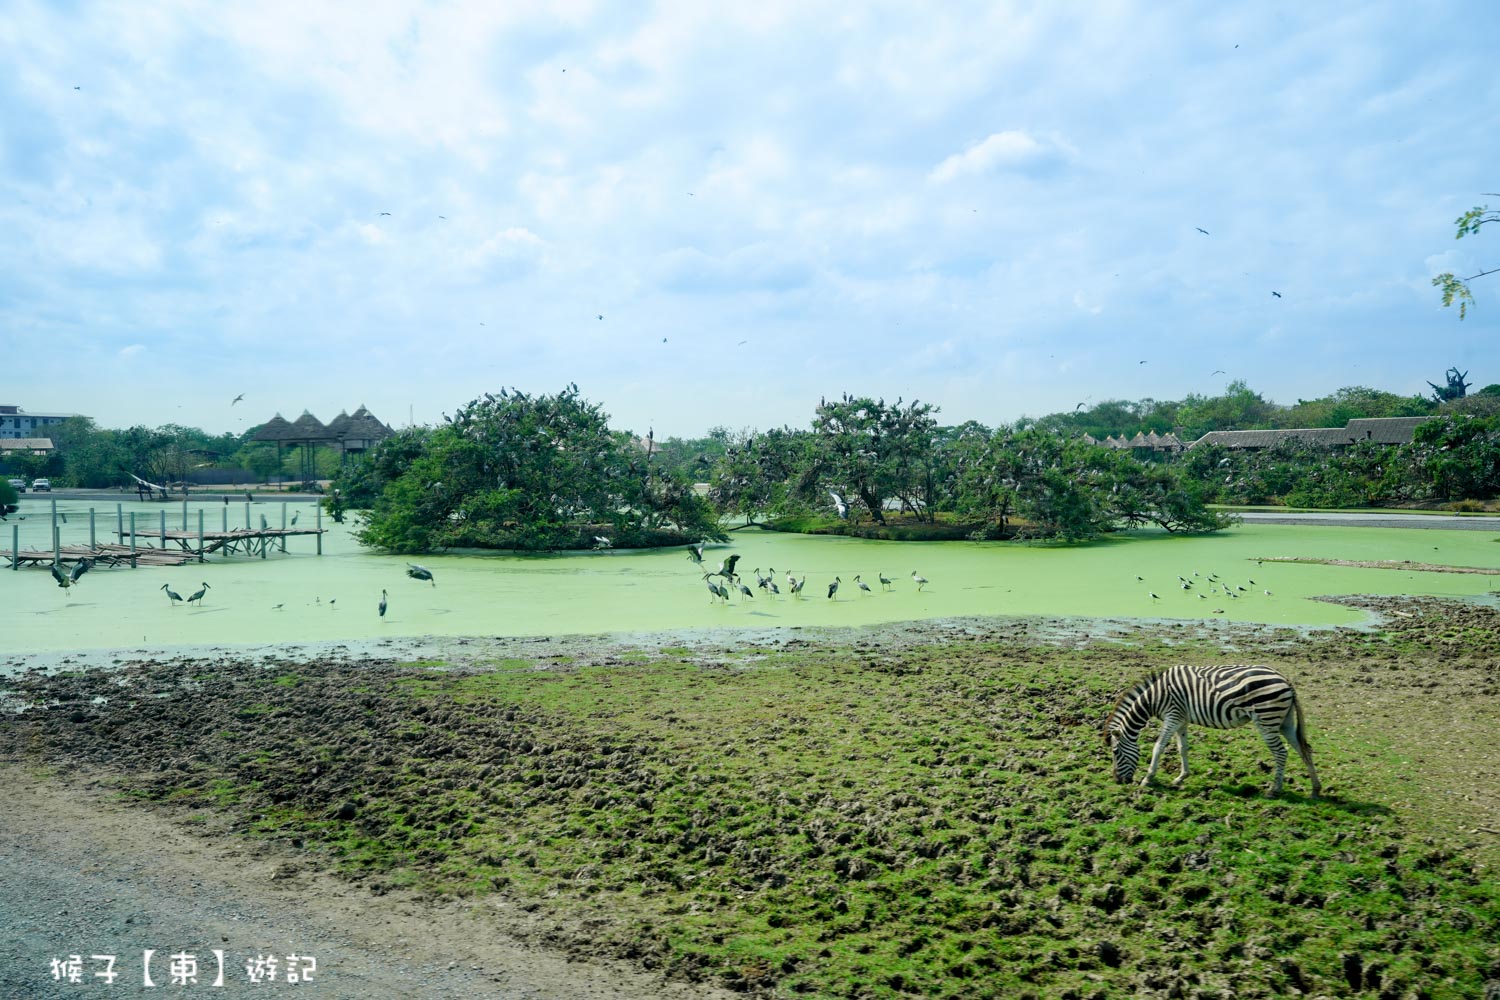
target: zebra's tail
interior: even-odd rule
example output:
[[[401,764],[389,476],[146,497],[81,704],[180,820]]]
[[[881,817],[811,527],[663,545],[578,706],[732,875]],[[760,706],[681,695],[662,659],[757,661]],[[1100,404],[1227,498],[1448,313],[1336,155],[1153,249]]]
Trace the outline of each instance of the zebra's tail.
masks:
[[[1306,730],[1300,699],[1294,694],[1293,701],[1298,739],[1309,755],[1312,749]]]

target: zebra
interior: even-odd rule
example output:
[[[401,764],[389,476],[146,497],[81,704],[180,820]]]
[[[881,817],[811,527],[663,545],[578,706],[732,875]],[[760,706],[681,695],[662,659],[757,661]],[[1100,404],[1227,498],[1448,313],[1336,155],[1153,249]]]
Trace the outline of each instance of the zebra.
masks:
[[[1112,753],[1116,782],[1131,783],[1139,761],[1139,734],[1154,716],[1164,721],[1141,786],[1148,785],[1155,775],[1163,751],[1175,735],[1182,769],[1172,784],[1179,787],[1187,776],[1188,723],[1227,730],[1253,721],[1275,759],[1275,776],[1267,795],[1274,797],[1282,791],[1288,743],[1298,751],[1310,775],[1313,799],[1318,797],[1322,788],[1315,770],[1300,704],[1291,682],[1268,667],[1257,665],[1234,664],[1228,665],[1177,665],[1147,676],[1120,697],[1104,724],[1104,738]]]

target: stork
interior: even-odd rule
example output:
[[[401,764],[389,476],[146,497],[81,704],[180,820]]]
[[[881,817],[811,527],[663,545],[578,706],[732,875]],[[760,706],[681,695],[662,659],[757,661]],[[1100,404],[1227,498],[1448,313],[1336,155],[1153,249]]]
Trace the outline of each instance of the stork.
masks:
[[[202,582],[201,587],[186,600],[189,605],[197,602],[201,608],[201,602],[210,586],[206,582]]]
[[[169,584],[164,584],[159,589],[164,590],[172,605],[182,602],[182,596],[169,588]]]
[[[415,579],[430,582],[435,588],[435,580],[431,571],[419,565],[408,563],[406,572],[409,577]]]
[[[924,586],[929,582],[926,578],[921,576],[917,571],[912,571],[911,578],[917,585],[918,591],[921,591]]]

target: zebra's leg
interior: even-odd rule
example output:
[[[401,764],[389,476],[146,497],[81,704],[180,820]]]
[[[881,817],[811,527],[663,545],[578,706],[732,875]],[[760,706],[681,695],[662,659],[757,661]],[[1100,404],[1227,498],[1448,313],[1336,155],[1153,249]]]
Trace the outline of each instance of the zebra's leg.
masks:
[[[1256,723],[1264,741],[1272,753],[1275,763],[1275,772],[1272,785],[1267,792],[1268,797],[1278,796],[1282,790],[1287,756],[1286,745],[1278,728],[1267,724],[1264,720],[1257,718]]]
[[[1148,769],[1140,784],[1145,787],[1150,784],[1156,774],[1162,754],[1179,727],[1178,716],[1174,713],[1169,713],[1164,721],[1162,730],[1154,745]]]
[[[1288,712],[1282,724],[1280,731],[1286,742],[1296,749],[1307,768],[1311,782],[1311,798],[1319,798],[1321,791],[1321,785],[1314,766],[1310,747],[1303,732],[1303,722],[1299,706],[1294,706],[1294,711]]]
[[[1185,720],[1178,728],[1176,735],[1180,760],[1180,773],[1172,782],[1173,787],[1180,787],[1188,775],[1188,749],[1187,724]]]

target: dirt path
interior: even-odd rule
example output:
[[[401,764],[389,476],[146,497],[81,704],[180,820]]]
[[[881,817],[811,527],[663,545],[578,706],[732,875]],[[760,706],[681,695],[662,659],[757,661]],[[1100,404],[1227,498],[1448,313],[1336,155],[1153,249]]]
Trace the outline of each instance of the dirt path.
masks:
[[[518,943],[493,926],[482,908],[469,903],[438,905],[395,893],[379,896],[305,869],[269,849],[224,836],[207,824],[188,825],[112,801],[88,780],[49,778],[12,763],[0,766],[0,997],[45,1000],[55,997],[159,995],[142,986],[142,950],[155,949],[151,973],[158,986],[169,986],[171,956],[183,951],[197,956],[199,977],[185,992],[222,997],[491,997],[503,1000],[635,1000],[729,996],[709,989],[676,985],[619,964],[574,962]],[[278,958],[278,984],[252,983],[244,965],[267,954]],[[50,962],[77,954],[83,959],[81,985],[53,981]],[[311,982],[286,983],[286,955],[317,959]],[[106,967],[90,955],[116,955],[114,983],[93,976]],[[213,949],[224,951],[223,988],[212,987],[218,969]]]

